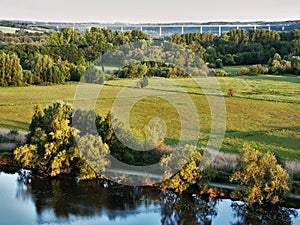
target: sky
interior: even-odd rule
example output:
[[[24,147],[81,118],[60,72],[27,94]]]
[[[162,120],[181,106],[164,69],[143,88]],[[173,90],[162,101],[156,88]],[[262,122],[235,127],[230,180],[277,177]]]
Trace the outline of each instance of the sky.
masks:
[[[0,19],[8,19],[27,20],[56,22],[54,21],[67,22],[126,22],[137,23],[152,22],[156,23],[163,22],[197,22],[220,21],[272,21],[295,20],[300,20],[300,0],[246,0],[248,1],[239,0],[162,0],[73,0],[0,0]]]

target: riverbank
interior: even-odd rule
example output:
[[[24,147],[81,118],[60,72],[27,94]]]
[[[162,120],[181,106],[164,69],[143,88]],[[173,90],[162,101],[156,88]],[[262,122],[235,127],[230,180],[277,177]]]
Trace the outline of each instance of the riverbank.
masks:
[[[227,184],[235,168],[238,159],[236,155],[228,154],[229,153],[212,152],[209,149],[209,153],[214,156],[213,161],[213,168],[217,175],[212,181],[216,183],[223,182]],[[155,177],[151,177],[147,174],[142,171],[139,172],[135,170],[131,171],[118,170],[116,171],[110,171],[109,169],[105,170],[108,172],[119,173],[116,175],[117,179],[113,180],[117,183],[122,183],[123,178],[130,175],[137,176],[138,178],[143,180],[141,185],[145,184],[145,187],[149,183],[147,179],[157,178]],[[2,130],[2,139],[5,141],[15,143],[24,143],[26,138],[26,134],[20,134],[16,131]],[[14,156],[11,149],[11,151],[6,151],[1,154],[3,166],[10,168],[17,168],[18,164],[14,160]],[[50,175],[49,168],[53,168],[50,166],[44,166],[40,168],[36,167],[41,164],[31,161],[30,160],[31,164],[25,164],[25,167],[32,168],[37,168],[34,172],[35,176],[46,177]],[[194,193],[198,193],[202,190],[202,194],[207,194],[210,196],[214,197],[218,196],[218,194],[222,195],[222,189],[220,192],[217,188],[223,189],[225,186],[220,187],[210,185],[208,186],[216,188],[212,189],[199,190],[195,189]],[[91,179],[99,177],[94,171],[92,171],[96,176],[83,178],[84,179]],[[70,170],[68,173],[72,176],[79,176]],[[218,175],[223,173],[227,173],[226,178],[218,176]],[[64,170],[60,174],[67,174]],[[168,186],[160,186],[163,188],[169,188]],[[231,190],[238,188],[236,185],[236,188],[228,188]],[[300,197],[293,195],[296,199]],[[55,176],[55,174],[51,173],[51,176]],[[171,189],[175,187],[170,186]],[[292,190],[299,190],[297,189],[291,189]],[[299,193],[298,191],[294,194]],[[87,160],[85,158],[84,162]],[[193,185],[194,183],[189,184]],[[195,187],[198,185],[194,185]],[[182,192],[180,189],[180,193]],[[109,176],[103,175],[109,177]],[[288,190],[288,188],[285,189]]]

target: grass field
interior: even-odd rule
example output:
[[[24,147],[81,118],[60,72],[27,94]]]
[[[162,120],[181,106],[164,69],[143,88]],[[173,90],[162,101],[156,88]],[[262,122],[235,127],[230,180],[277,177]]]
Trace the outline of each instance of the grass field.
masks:
[[[12,33],[12,34],[16,32],[16,31],[20,29],[17,28],[7,27],[0,26],[0,31],[4,33]]]
[[[13,34],[20,30],[20,28],[18,28],[8,27],[0,26],[0,31],[4,33],[8,33]],[[41,31],[33,30],[31,30],[25,29],[26,32],[33,33],[42,33]]]
[[[284,159],[300,161],[300,77],[294,76],[274,76],[250,77],[245,76],[241,77],[233,77],[217,78],[225,97],[227,125],[226,135],[221,150],[225,152],[236,153],[241,149],[244,143],[248,143],[263,152],[272,151]],[[172,99],[182,100],[188,94],[195,106],[199,117],[200,127],[200,144],[206,144],[211,128],[211,115],[210,106],[204,93],[192,79],[181,79],[171,79],[171,81],[177,83],[177,88],[162,85],[158,79],[150,79],[151,86],[144,89],[135,89],[132,80],[117,80],[109,81],[104,85],[96,105],[96,111],[103,115],[112,109],[116,97],[122,89],[123,93],[119,97],[126,105],[132,96],[126,94],[134,90],[142,93],[151,89],[159,94],[159,97],[148,97],[135,103],[130,114],[130,126],[137,137],[153,117],[161,117],[168,127],[166,139],[167,143],[176,143],[180,136],[180,127],[179,114],[172,104],[162,98],[170,95]],[[57,100],[62,100],[72,103],[76,92],[77,84],[56,86],[40,86],[0,88],[0,127],[12,129],[28,129],[35,104],[45,105]],[[235,94],[232,98],[227,96],[228,89],[233,89]],[[178,91],[179,86],[186,92]],[[184,102],[180,105],[188,104]]]
[[[250,67],[250,65],[239,65],[237,66],[224,66],[222,69],[226,71],[228,73],[232,75],[236,75],[239,70],[244,67]]]

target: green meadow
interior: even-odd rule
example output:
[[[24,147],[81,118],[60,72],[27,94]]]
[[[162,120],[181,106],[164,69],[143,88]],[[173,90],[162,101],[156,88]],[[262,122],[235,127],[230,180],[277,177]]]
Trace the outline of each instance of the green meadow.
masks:
[[[288,75],[284,76],[266,76],[221,77],[217,79],[224,97],[226,108],[226,132],[221,151],[231,153],[238,153],[244,143],[249,143],[254,147],[263,152],[271,151],[286,160],[300,161],[300,77]],[[160,95],[143,98],[136,102],[131,109],[129,121],[131,129],[136,136],[140,137],[143,130],[155,116],[163,119],[167,127],[165,142],[169,144],[177,143],[181,129],[180,114],[175,108],[172,102],[168,102],[164,97],[172,99],[176,102],[188,96],[195,106],[199,121],[189,121],[193,123],[199,122],[200,129],[199,136],[199,145],[206,145],[210,134],[212,117],[209,103],[205,94],[193,79],[185,78],[171,79],[175,86],[162,85],[161,79],[150,79],[150,85],[144,89],[136,88],[135,81],[127,79],[107,81],[103,87],[96,103],[96,112],[101,115],[105,115],[113,106],[117,96],[126,105],[130,100],[131,96],[126,94],[135,91],[138,95],[148,91]],[[71,103],[73,102],[77,87],[76,82],[63,85],[15,87],[0,88],[0,127],[15,130],[27,130],[36,105],[44,106],[57,100],[61,100]],[[230,97],[227,93],[229,89],[233,90],[234,96]],[[205,82],[215,78],[198,78]],[[188,109],[185,116],[192,118]],[[190,104],[187,102],[180,105]]]

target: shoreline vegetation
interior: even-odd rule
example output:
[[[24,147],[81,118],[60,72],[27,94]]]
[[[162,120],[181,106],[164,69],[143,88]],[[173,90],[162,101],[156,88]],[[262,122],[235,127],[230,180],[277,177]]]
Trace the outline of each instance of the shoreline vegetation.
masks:
[[[110,113],[104,118],[96,117],[96,126],[100,138],[97,144],[95,142],[96,136],[86,134],[82,131],[84,145],[88,145],[87,152],[81,153],[74,150],[72,146],[66,147],[65,144],[70,142],[74,137],[68,126],[71,120],[70,113],[72,110],[69,105],[62,102],[57,102],[50,106],[43,108],[36,107],[35,112],[30,127],[30,132],[26,133],[1,129],[1,139],[11,143],[16,142],[19,147],[13,151],[13,154],[5,154],[0,157],[0,167],[6,171],[16,172],[22,169],[28,169],[32,171],[33,176],[44,177],[55,177],[68,176],[80,178],[84,180],[99,179],[103,180],[107,179],[101,175],[97,175],[94,169],[99,169],[100,162],[100,170],[105,171],[105,167],[109,166],[109,162],[105,163],[107,153],[111,153],[114,157],[118,157],[115,152],[110,152],[109,148],[113,148],[118,151],[115,147],[127,148],[118,141],[112,128],[112,123],[118,123],[117,119]],[[287,195],[289,188],[289,176],[277,161],[275,157],[272,153],[263,154],[253,149],[249,146],[245,146],[239,157],[228,154],[221,153],[219,157],[212,163],[203,169],[197,166],[201,164],[202,156],[204,153],[195,147],[189,146],[180,147],[178,152],[176,148],[162,144],[156,151],[164,151],[157,158],[162,166],[175,158],[181,158],[187,154],[188,160],[182,162],[184,166],[176,173],[159,184],[151,185],[147,185],[149,177],[145,176],[141,179],[145,179],[144,185],[164,190],[169,189],[180,194],[186,191],[191,192],[195,191],[203,195],[208,195],[213,198],[220,197],[224,197],[223,189],[234,190],[228,197],[238,200],[243,200],[247,202],[263,204],[268,203],[274,204],[283,203],[285,198],[299,199],[300,196],[291,194]],[[86,121],[95,112],[75,112],[79,116],[71,118],[86,122],[93,122],[92,120]],[[215,174],[226,171],[230,170],[228,179],[223,185],[210,182],[222,182]],[[257,195],[258,187],[256,182],[265,187],[261,190],[267,192],[266,194],[261,193]],[[89,161],[89,154],[95,155],[95,151],[100,153],[95,162],[95,158]],[[241,184],[234,183],[229,186],[227,184],[235,180],[241,180]],[[220,166],[220,160],[227,163],[226,168]],[[64,149],[59,150],[60,146],[59,142],[64,145]],[[27,177],[27,182],[31,182],[32,177]],[[94,148],[88,143],[91,139],[94,147]],[[104,140],[110,144],[105,147],[107,144],[101,141]],[[94,162],[98,166],[91,166]],[[252,180],[252,176],[259,176]],[[70,137],[63,136],[68,133]],[[263,167],[266,171],[261,173]],[[117,145],[111,144],[116,141]],[[118,130],[123,130],[120,126]],[[41,150],[45,156],[41,155]],[[253,163],[258,165],[253,167]],[[168,170],[168,166],[163,169]],[[261,172],[256,173],[256,169]],[[169,174],[166,170],[164,174]],[[248,170],[252,173],[247,174]],[[71,165],[74,160],[75,164]],[[164,148],[169,150],[161,150]],[[245,168],[248,164],[249,168]],[[151,140],[155,142],[158,140]],[[121,177],[118,179],[125,179]]]

